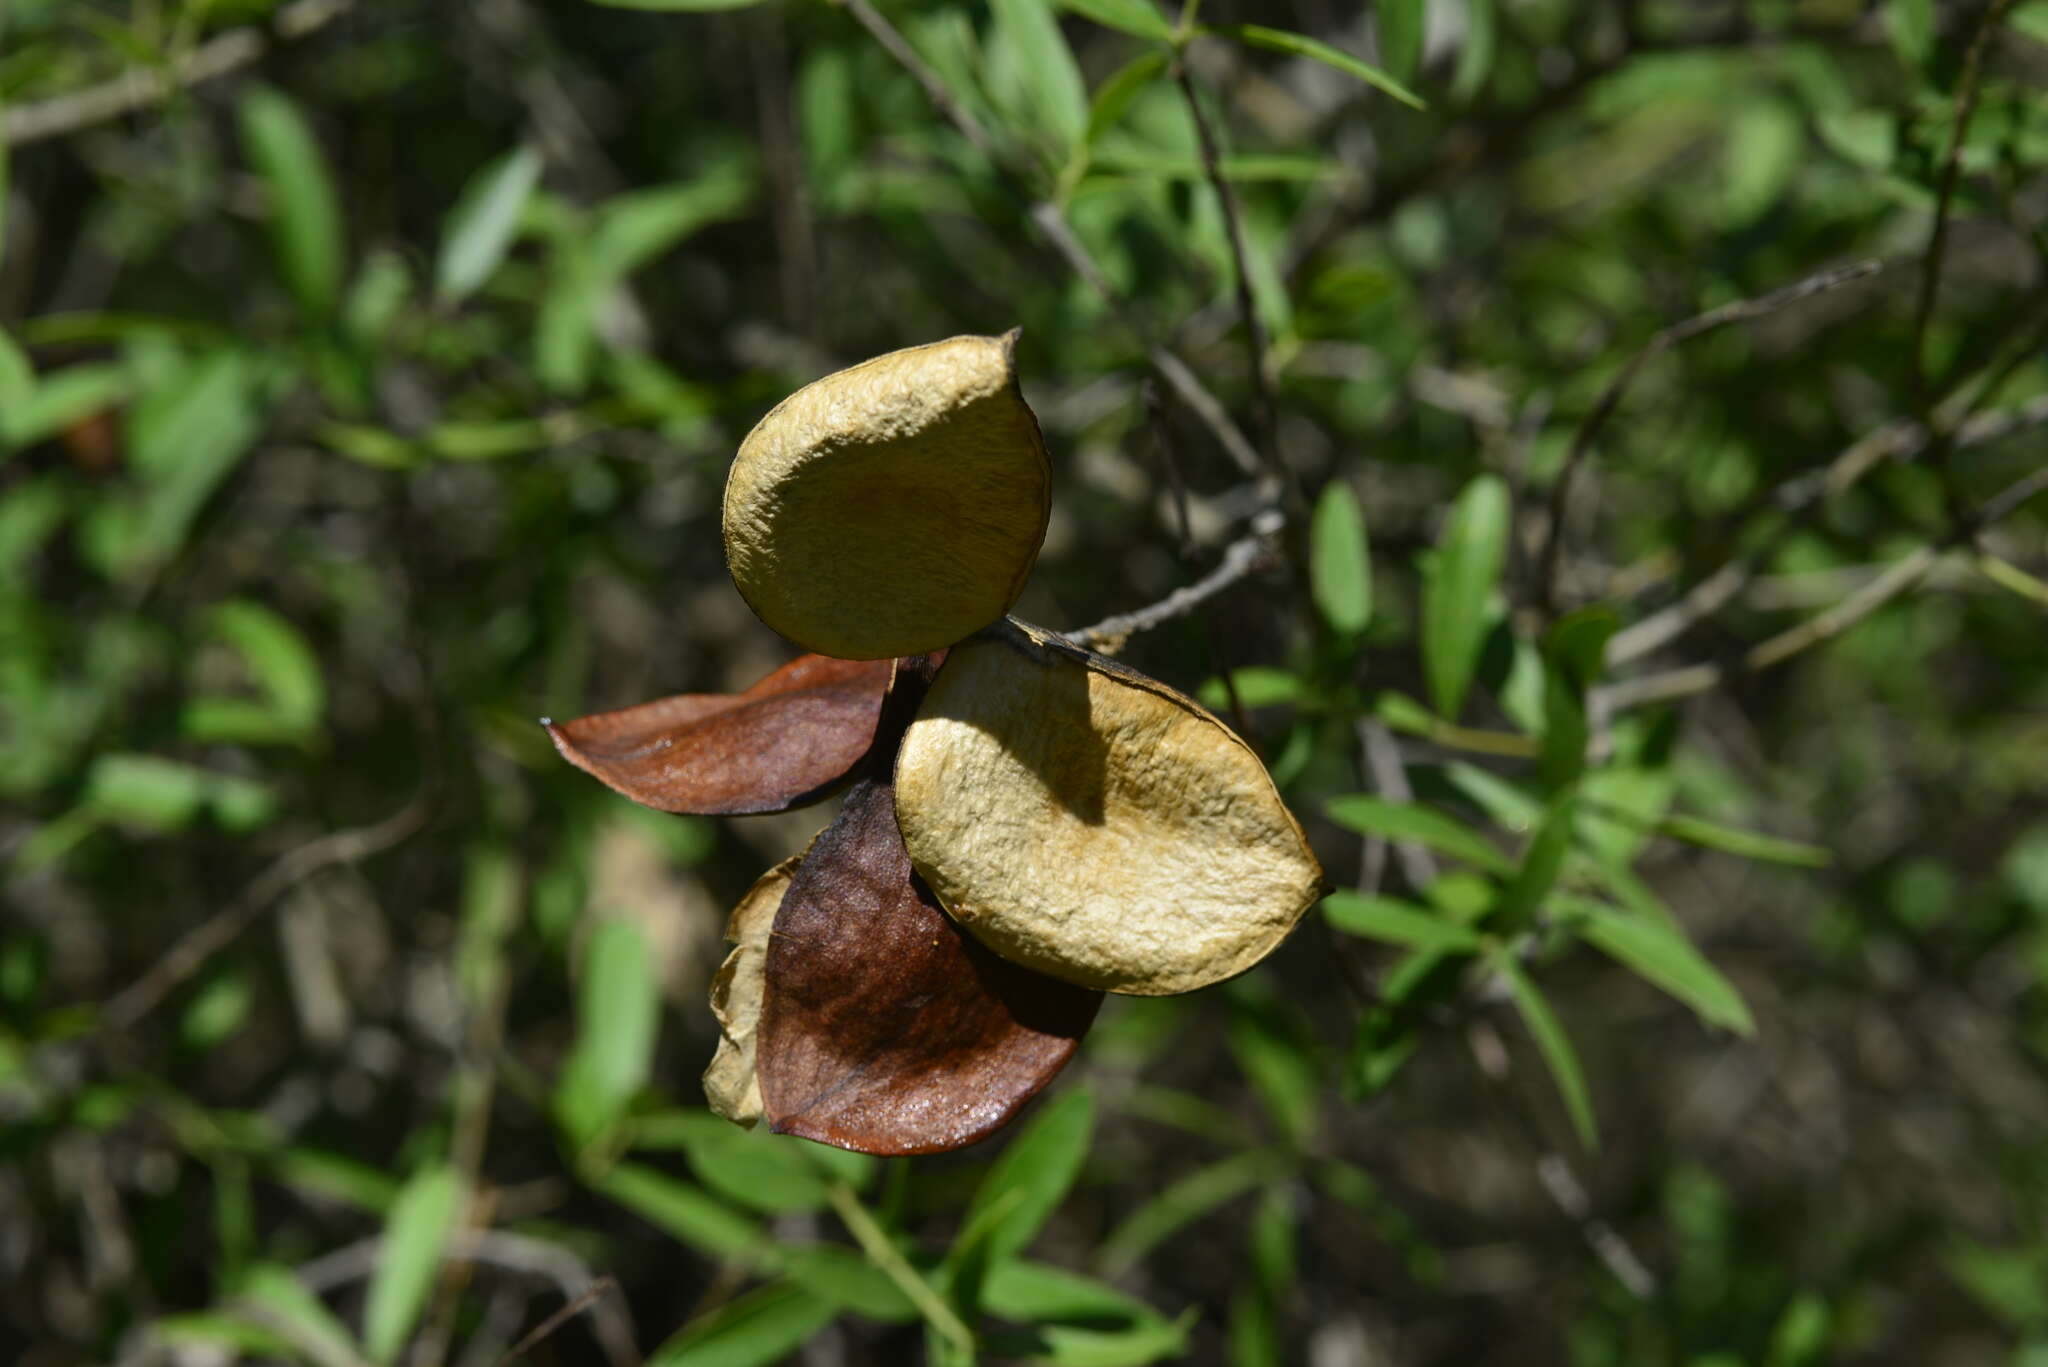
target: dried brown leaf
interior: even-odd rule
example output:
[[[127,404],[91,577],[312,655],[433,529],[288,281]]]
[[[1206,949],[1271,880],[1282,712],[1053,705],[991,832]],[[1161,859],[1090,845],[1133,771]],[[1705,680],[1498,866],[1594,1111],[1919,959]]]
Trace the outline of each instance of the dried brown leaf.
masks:
[[[758,880],[730,913],[725,938],[734,946],[711,982],[710,1005],[721,1027],[721,1039],[702,1080],[707,1100],[714,1113],[751,1128],[762,1115],[762,1098],[756,1070],[756,1041],[766,975],[766,952],[773,923],[801,855],[783,861]]]
[[[892,660],[853,661],[806,654],[770,674],[739,695],[684,694],[546,727],[563,757],[634,801],[664,811],[703,815],[736,815],[778,812],[821,799],[843,783],[869,749],[893,671]]]

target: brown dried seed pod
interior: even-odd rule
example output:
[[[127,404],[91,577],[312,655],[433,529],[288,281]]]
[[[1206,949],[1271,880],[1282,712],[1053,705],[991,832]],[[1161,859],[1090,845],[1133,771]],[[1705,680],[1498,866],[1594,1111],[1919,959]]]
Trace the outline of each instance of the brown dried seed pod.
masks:
[[[1190,991],[1243,971],[1274,949],[1322,893],[1322,870],[1259,760],[1230,730],[1189,697],[1037,629],[1007,620],[952,650],[897,753],[896,802],[901,831],[914,866],[957,922],[1002,957],[1067,981],[1121,993],[1156,995]]]
[[[777,812],[822,799],[844,782],[870,746],[894,669],[891,661],[851,661],[806,654],[735,695],[682,695],[546,726],[561,755],[635,802],[665,811],[703,815],[737,815]]]
[[[766,624],[807,649],[854,660],[913,655],[947,646],[1002,616],[1015,601],[1034,563],[1050,511],[1050,468],[1041,433],[1016,384],[1013,332],[1002,337],[965,336],[884,355],[810,383],[771,410],[744,440],[730,471],[724,502],[724,534],[729,569],[743,597]]]
[[[713,979],[709,1002],[722,1031],[720,1041],[702,1080],[707,1101],[714,1113],[751,1128],[762,1115],[762,1100],[756,1065],[756,1036],[763,998],[770,931],[801,857],[797,855],[778,864],[755,883],[731,912],[725,938],[734,946]]]

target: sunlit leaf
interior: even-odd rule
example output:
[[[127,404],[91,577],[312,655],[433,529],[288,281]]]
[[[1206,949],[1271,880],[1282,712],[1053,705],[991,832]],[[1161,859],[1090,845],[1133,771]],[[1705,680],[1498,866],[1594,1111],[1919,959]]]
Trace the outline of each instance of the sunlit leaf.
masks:
[[[645,1367],[765,1367],[781,1361],[839,1314],[838,1305],[799,1285],[784,1282],[771,1285],[727,1302],[699,1317],[649,1355]]]
[[[323,323],[336,309],[344,267],[342,218],[338,199],[322,150],[302,114],[288,96],[268,87],[256,87],[244,96],[238,111],[245,152],[269,191],[271,232],[280,273],[310,320]]]
[[[1363,516],[1350,485],[1334,479],[1325,488],[1314,509],[1310,538],[1310,578],[1313,597],[1327,624],[1340,635],[1357,635],[1369,625],[1372,614],[1371,568]]]
[[[1331,799],[1326,808],[1331,820],[1354,831],[1398,841],[1412,841],[1464,860],[1479,868],[1505,876],[1514,874],[1516,865],[1470,826],[1446,813],[1415,802],[1401,802],[1366,794],[1355,794]]]
[[[460,1217],[465,1195],[461,1178],[451,1166],[426,1167],[408,1180],[389,1208],[378,1257],[367,1288],[364,1311],[364,1344],[367,1355],[379,1365],[393,1362],[409,1338],[438,1277],[443,1250]]]
[[[1583,1071],[1575,1049],[1547,1000],[1510,951],[1493,957],[1493,964],[1509,986],[1511,994],[1555,1082],[1580,1142],[1588,1149],[1597,1148],[1598,1140],[1596,1122]]]
[[[1426,108],[1425,102],[1388,73],[1366,63],[1348,53],[1315,39],[1296,33],[1253,24],[1215,26],[1211,31],[1233,37],[1247,44],[1317,61],[1354,77],[1417,109]]]
[[[1449,720],[1457,718],[1491,624],[1491,601],[1507,550],[1508,495],[1506,485],[1495,475],[1480,475],[1455,500],[1436,549],[1427,564],[1422,593],[1422,648],[1424,669],[1436,711]]]
[[[990,1262],[1000,1262],[1022,1252],[1064,1199],[1085,1161],[1093,1131],[1094,1105],[1088,1092],[1076,1089],[1051,1101],[1011,1140],[978,1188],[962,1222],[968,1226],[1000,1204],[1004,1207],[989,1237]]]
[[[1322,905],[1326,917],[1334,928],[1352,934],[1419,949],[1433,949],[1453,953],[1473,953],[1481,946],[1480,936],[1469,928],[1397,899],[1340,890],[1327,896]]]
[[[1582,938],[1693,1009],[1704,1020],[1745,1035],[1754,1033],[1754,1019],[1738,991],[1671,923],[1617,911],[1594,900],[1574,897],[1564,903],[1578,918],[1574,927]]]
[[[458,302],[487,280],[503,259],[514,238],[528,200],[539,180],[543,159],[533,147],[519,147],[474,175],[445,221],[435,275],[435,289],[445,299]]]

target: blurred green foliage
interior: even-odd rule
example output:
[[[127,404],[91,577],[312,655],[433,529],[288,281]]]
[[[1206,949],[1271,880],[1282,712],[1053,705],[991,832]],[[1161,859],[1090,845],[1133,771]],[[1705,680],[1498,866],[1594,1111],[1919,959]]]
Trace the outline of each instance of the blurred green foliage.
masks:
[[[2048,450],[2048,5],[2041,0],[1384,0],[1379,5],[777,0],[5,1],[0,40],[0,1354],[20,1363],[491,1363],[556,1309],[594,1292],[524,1360],[664,1364],[1053,1362],[1755,1364],[2048,1362],[2048,508],[2032,497],[1974,518]],[[1123,649],[1238,723],[1266,757],[1340,887],[1269,965],[1194,999],[1113,1001],[1079,1061],[1008,1138],[947,1158],[878,1161],[727,1126],[698,1105],[723,907],[822,818],[706,823],[636,810],[558,762],[532,719],[745,684],[787,656],[726,581],[716,522],[725,459],[767,405],[821,372],[900,345],[1014,326],[1059,477],[1051,534],[1020,614],[1071,629],[1196,581],[1262,512],[1286,515],[1256,573]],[[1255,475],[1159,350],[1169,347],[1269,464]],[[1866,258],[1883,267],[1750,310],[1742,302]]]

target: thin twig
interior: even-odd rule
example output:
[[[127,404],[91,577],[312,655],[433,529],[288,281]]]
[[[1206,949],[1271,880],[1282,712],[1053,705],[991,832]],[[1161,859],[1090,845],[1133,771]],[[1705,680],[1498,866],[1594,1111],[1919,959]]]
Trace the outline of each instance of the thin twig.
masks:
[[[1616,634],[1609,642],[1606,659],[1610,668],[1635,660],[1664,646],[1729,603],[1754,580],[1782,538],[1774,538],[1734,558],[1689,590],[1680,600]],[[1846,448],[1825,467],[1785,482],[1771,495],[1770,505],[1788,514],[1798,515],[1825,499],[1837,497],[1886,460],[1907,461],[1928,448],[1928,429],[1918,421],[1904,420],[1877,429]],[[1983,445],[2048,422],[2048,396],[2040,396],[2013,409],[1974,415],[1954,430],[1953,443],[1957,450]]]
[[[498,1359],[495,1367],[505,1367],[554,1333],[563,1324],[593,1306],[600,1298],[620,1291],[617,1281],[608,1274],[597,1278],[578,1296],[566,1303],[517,1342]]]
[[[357,862],[405,840],[424,826],[432,807],[424,791],[393,814],[372,825],[330,833],[297,846],[274,861],[225,906],[178,941],[134,982],[111,998],[101,1010],[97,1029],[119,1031],[131,1029],[172,991],[257,921],[285,892],[313,874],[332,865]]]
[[[1110,617],[1090,626],[1064,635],[1073,643],[1111,655],[1131,636],[1183,616],[1251,574],[1270,560],[1273,539],[1284,521],[1276,510],[1268,510],[1253,519],[1251,533],[1229,545],[1217,567],[1197,582],[1174,591],[1165,598],[1146,607]]]
[[[972,1353],[974,1342],[973,1333],[941,1295],[910,1265],[846,1183],[835,1181],[828,1186],[828,1197],[839,1216],[871,1262],[899,1288],[936,1332],[964,1353]]]
[[[2011,0],[1991,0],[1965,54],[1959,74],[1950,136],[1941,171],[1934,217],[1921,276],[1910,356],[1910,391],[1924,414],[1929,407],[1926,348],[1944,260],[1950,209],[1960,172],[1962,144],[1975,111],[1979,90],[1978,79],[1983,52],[2002,19]]]
[[[1734,675],[1760,672],[1843,633],[1916,584],[1938,561],[1943,552],[1964,543],[2048,489],[2048,465],[2017,480],[1977,508],[1938,541],[1923,545],[1836,605],[1748,649],[1734,665],[1699,664],[1607,685],[1595,691],[1595,709],[1602,716],[1648,703],[1674,700],[1708,691]]]
[[[504,1230],[460,1230],[450,1234],[443,1251],[443,1261],[468,1261],[544,1279],[554,1284],[564,1297],[575,1301],[611,1278],[598,1278],[578,1255],[558,1244]],[[297,1279],[315,1293],[323,1293],[369,1276],[381,1261],[383,1240],[371,1237],[335,1250],[295,1268]],[[640,1367],[642,1359],[634,1339],[631,1319],[618,1299],[599,1296],[581,1308],[590,1309],[593,1333],[611,1367]]]
[[[1216,136],[1202,104],[1183,54],[1174,59],[1173,70],[1196,131],[1200,156],[1205,175],[1218,200],[1233,261],[1236,300],[1244,331],[1260,448],[1277,484],[1291,492],[1293,485],[1281,463],[1275,443],[1276,405],[1267,373],[1268,339],[1253,296],[1249,250],[1235,189],[1222,171]]]
[[[1538,594],[1546,612],[1556,606],[1565,537],[1564,523],[1573,487],[1594,441],[1648,361],[1685,342],[1726,325],[1765,316],[1810,297],[1875,274],[1884,268],[1884,262],[1872,259],[1818,273],[1765,295],[1727,303],[1661,330],[1628,360],[1601,392],[1573,435],[1559,475],[1551,489],[1542,555],[1538,556]]]
[[[135,70],[101,83],[0,112],[0,141],[17,146],[82,130],[166,100],[173,92],[190,88],[257,63],[269,49],[271,40],[262,27],[248,26],[220,34],[172,63],[168,71]],[[350,9],[355,0],[296,0],[279,10],[268,29],[279,39],[292,40],[312,34]]]
[[[1049,201],[1032,202],[1028,212],[1031,221],[1072,270],[1098,294],[1143,346],[1149,365],[1210,432],[1245,475],[1259,476],[1265,468],[1258,454],[1221,404],[1178,356],[1152,340],[1071,227],[1059,207]],[[996,141],[972,111],[955,98],[941,76],[924,62],[900,31],[867,0],[841,0],[846,9],[897,64],[916,79],[936,109],[997,168],[1011,172]]]

